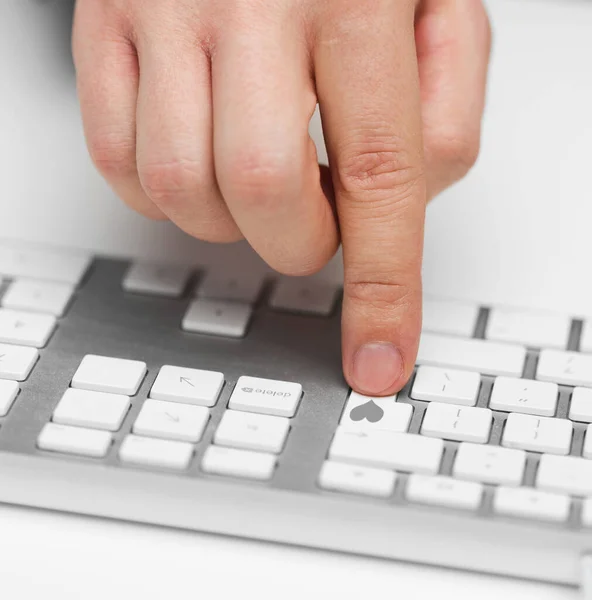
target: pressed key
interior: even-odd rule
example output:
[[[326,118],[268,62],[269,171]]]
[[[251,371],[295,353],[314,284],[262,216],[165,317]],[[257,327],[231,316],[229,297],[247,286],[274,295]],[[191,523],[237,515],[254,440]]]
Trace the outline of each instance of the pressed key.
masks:
[[[209,418],[209,412],[206,407],[155,400],[146,400],[133,426],[133,433],[144,436],[183,441],[195,443],[201,439]]]
[[[526,455],[524,451],[464,442],[459,445],[454,464],[453,471],[454,477],[468,480],[494,484],[503,484],[513,486],[517,486],[521,484],[523,478],[526,460]]]
[[[469,338],[473,336],[479,312],[479,307],[475,304],[451,300],[447,300],[431,298],[424,298],[423,303],[423,309],[422,330],[429,332],[440,333],[450,335],[455,335]]]
[[[508,416],[505,424],[502,442],[503,447],[522,449],[535,452],[559,454],[569,454],[573,432],[573,426],[570,420],[513,413]]]
[[[561,456],[545,454],[541,457],[537,474],[536,484],[538,488],[554,492],[565,493],[578,496],[585,496],[592,495],[592,461],[582,458],[571,456]]]
[[[11,345],[0,344],[0,379],[7,379],[19,381],[26,380],[36,363],[39,357],[39,352],[35,348]]]
[[[277,416],[288,417],[294,416],[302,396],[302,386],[298,383],[244,376],[240,376],[229,400],[229,408],[249,412],[255,412]]]
[[[139,361],[93,355],[86,355],[83,359],[71,382],[73,388],[127,395],[132,396],[136,394],[146,374],[146,363]]]
[[[177,266],[140,262],[134,262],[127,271],[122,284],[125,291],[133,293],[169,297],[177,297],[181,296],[186,286],[192,271],[191,268],[184,266]]]
[[[79,427],[74,427],[53,423],[49,423],[44,426],[37,440],[37,444],[40,449],[45,450],[69,454],[73,454],[98,458],[106,456],[111,443],[112,437],[109,432]]]
[[[194,448],[192,444],[185,442],[150,438],[133,435],[128,435],[123,441],[119,451],[119,458],[124,463],[175,470],[185,470],[189,465],[194,452]]]
[[[592,387],[592,356],[583,354],[576,352],[566,352],[554,350],[542,350],[540,354],[537,366],[536,377],[537,380],[554,382],[560,384],[574,386]]]
[[[244,337],[252,314],[252,306],[245,303],[228,301],[199,299],[191,303],[182,321],[182,329],[189,332],[236,338]]]
[[[370,431],[359,430],[359,431],[338,427],[329,450],[329,459],[337,461],[374,467],[432,474],[438,473],[443,452],[443,440],[429,438],[411,434],[390,432],[382,430]]]
[[[152,399],[211,407],[215,405],[218,399],[224,383],[224,374],[219,372],[194,369],[165,365],[161,369],[150,391],[150,398]]]
[[[16,381],[12,381],[0,379],[0,417],[3,417],[7,415],[15,400],[20,390],[20,386]]]
[[[393,471],[356,466],[332,461],[325,461],[319,476],[319,486],[325,489],[334,491],[380,497],[388,497],[392,495],[396,481],[396,475]]]
[[[418,367],[411,394],[412,398],[419,400],[441,402],[467,406],[475,406],[480,388],[480,375],[475,372],[424,366]]]
[[[258,480],[266,480],[271,479],[275,468],[276,460],[276,456],[272,454],[242,450],[217,446],[211,446],[207,448],[202,461],[202,468],[205,472],[220,475]]]
[[[551,417],[556,411],[559,390],[557,384],[509,377],[497,377],[494,384],[489,405],[491,409],[495,410]]]
[[[74,293],[74,286],[72,285],[44,281],[28,280],[23,279],[13,282],[2,299],[2,306],[6,308],[48,314],[58,317],[62,316]]]
[[[270,299],[270,304],[272,308],[286,311],[324,316],[329,316],[333,311],[339,291],[336,287],[304,278],[291,278],[287,277],[279,280],[276,284]]]
[[[256,270],[248,269],[238,272],[229,272],[226,270],[220,270],[212,269],[207,273],[199,284],[196,290],[196,295],[201,298],[217,300],[237,301],[249,304],[254,304],[257,300],[261,292],[265,278],[265,274]]]
[[[46,345],[54,331],[56,326],[56,317],[49,315],[45,315],[7,309],[0,309],[0,342],[8,344],[15,344],[37,348],[41,348]]]
[[[385,397],[367,397],[352,391],[344,410],[340,423],[341,427],[351,429],[386,430],[396,432],[407,432],[413,412],[413,408],[410,404],[396,403],[396,395]]]
[[[407,500],[411,502],[469,510],[477,510],[481,504],[483,493],[483,486],[479,483],[463,481],[444,476],[429,476],[413,474],[409,476],[405,495]]]
[[[64,394],[54,411],[52,419],[55,423],[113,431],[117,431],[121,426],[130,406],[130,398],[125,395],[89,391],[70,388]]]
[[[580,387],[576,387],[573,391],[570,403],[569,414],[569,418],[572,420],[588,423],[592,423],[592,389]]]
[[[499,515],[554,522],[564,522],[568,520],[571,503],[570,498],[566,495],[543,492],[535,489],[522,487],[518,488],[500,487],[495,490],[493,501],[493,512]]]
[[[450,404],[442,404],[432,403],[427,408],[421,428],[421,434],[426,436],[442,438],[457,441],[466,441],[484,443],[488,441],[492,423],[492,413],[490,409],[458,406]]]
[[[417,360],[417,364],[449,368],[455,368],[478,372],[482,374],[517,376],[521,375],[523,370],[526,356],[526,349],[522,346],[493,342],[477,339],[464,339],[422,332]]]

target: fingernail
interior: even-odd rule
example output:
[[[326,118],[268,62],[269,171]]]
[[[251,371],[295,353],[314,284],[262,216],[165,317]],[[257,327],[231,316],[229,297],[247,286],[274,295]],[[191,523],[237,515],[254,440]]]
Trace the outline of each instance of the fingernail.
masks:
[[[403,370],[403,361],[399,350],[393,345],[389,343],[370,343],[361,347],[355,354],[353,364],[353,381],[359,391],[368,395],[377,395],[389,389],[400,377]]]

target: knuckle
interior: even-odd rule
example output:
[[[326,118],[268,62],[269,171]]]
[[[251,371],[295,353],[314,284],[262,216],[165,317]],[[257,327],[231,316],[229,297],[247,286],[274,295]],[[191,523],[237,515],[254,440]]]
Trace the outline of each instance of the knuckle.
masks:
[[[478,158],[480,150],[480,136],[478,131],[474,131],[465,127],[450,127],[446,130],[442,130],[432,137],[429,143],[429,151],[436,158],[437,162],[443,165],[458,177],[464,176],[475,164]]]
[[[201,185],[203,179],[195,161],[175,160],[168,162],[149,163],[140,166],[139,173],[142,184],[148,196],[156,203],[160,205],[172,204],[185,199],[189,194],[194,194]]]
[[[124,176],[127,175],[135,170],[135,141],[128,139],[124,136],[112,134],[99,133],[99,134],[90,135],[88,142],[90,156],[97,169],[107,178]]]
[[[353,280],[346,280],[344,284],[344,295],[348,301],[359,305],[365,308],[369,307],[374,310],[391,312],[394,310],[404,310],[411,307],[418,302],[420,302],[421,294],[421,290],[416,290],[410,285],[393,281],[387,281],[355,279]]]

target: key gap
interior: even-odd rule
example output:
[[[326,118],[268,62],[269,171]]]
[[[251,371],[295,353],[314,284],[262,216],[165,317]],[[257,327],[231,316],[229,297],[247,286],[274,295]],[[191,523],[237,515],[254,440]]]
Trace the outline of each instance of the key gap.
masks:
[[[567,526],[571,529],[575,530],[579,530],[584,527],[582,519],[583,507],[583,502],[581,498],[577,498],[571,497],[571,504],[567,522]]]
[[[393,493],[387,499],[389,504],[394,504],[398,505],[409,504],[407,500],[405,494],[409,477],[409,474],[402,472],[396,471],[396,476],[395,487]]]
[[[532,380],[536,379],[536,373],[538,361],[538,351],[532,349],[528,349],[523,371],[522,378]]]
[[[446,441],[444,443],[444,451],[440,467],[438,474],[440,475],[453,477],[453,468],[456,455],[458,447],[458,443],[454,442]]]
[[[507,418],[507,414],[503,413],[499,413],[495,412],[493,415],[493,420],[489,440],[486,445],[501,446],[501,444],[505,422]]]
[[[480,307],[473,334],[473,338],[478,339],[485,339],[485,335],[490,312],[491,309],[487,307]]]
[[[476,407],[488,408],[491,395],[495,379],[494,377],[486,376],[482,376],[480,388],[477,399]]]
[[[584,322],[580,319],[573,319],[571,323],[570,332],[569,332],[567,348],[568,351],[580,351],[580,346],[583,327]]]
[[[521,487],[536,487],[536,477],[538,469],[540,458],[540,454],[536,453],[532,453],[528,452],[526,457],[526,461],[525,470]]]
[[[556,411],[555,416],[558,418],[568,418],[571,394],[574,389],[566,386],[559,386],[559,392]]]
[[[585,424],[573,422],[573,432],[570,455],[572,456],[583,457],[583,450],[587,425]]]
[[[480,517],[490,518],[494,515],[493,506],[493,499],[496,487],[496,486],[488,484],[483,486],[484,488],[482,500],[476,514]]]

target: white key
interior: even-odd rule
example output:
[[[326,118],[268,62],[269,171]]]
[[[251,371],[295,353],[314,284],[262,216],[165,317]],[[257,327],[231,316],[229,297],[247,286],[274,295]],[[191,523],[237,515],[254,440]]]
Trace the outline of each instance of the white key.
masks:
[[[254,412],[285,417],[291,417],[295,415],[302,395],[302,385],[297,383],[244,376],[240,376],[229,400],[229,408],[249,412]]]
[[[564,522],[568,520],[571,502],[569,497],[565,495],[550,493],[524,487],[518,488],[500,487],[495,490],[493,501],[493,511],[500,515],[554,522]]]
[[[229,272],[225,270],[219,270],[211,269],[204,277],[197,287],[196,294],[198,297],[216,300],[238,301],[249,304],[253,304],[257,301],[262,289],[265,277],[264,273],[256,270],[245,269],[241,272]]]
[[[423,314],[422,331],[454,335],[471,338],[473,336],[479,312],[479,308],[476,304],[459,302],[459,301],[430,298],[424,298],[423,303]]]
[[[268,480],[272,477],[277,459],[275,455],[244,450],[240,450],[218,446],[211,446],[207,448],[202,461],[202,468],[205,472],[220,475],[245,478],[259,480]]]
[[[592,387],[592,356],[583,354],[576,352],[566,352],[554,350],[541,350],[539,357],[536,375],[536,380],[554,382],[560,384],[574,386]]]
[[[484,408],[466,407],[449,404],[441,404],[433,403],[427,406],[421,429],[421,435],[459,441],[467,441],[479,443],[484,443],[488,441],[491,428],[493,415],[491,410]]]
[[[44,426],[37,440],[37,444],[40,449],[45,450],[69,454],[73,454],[97,458],[106,456],[112,441],[112,437],[109,432],[92,429],[62,425],[54,423],[49,423]]]
[[[523,451],[485,445],[481,445],[464,442],[459,445],[453,469],[454,476],[463,479],[487,483],[517,486],[521,484],[524,472],[527,454]]]
[[[183,319],[182,326],[183,330],[190,332],[227,337],[239,338],[244,337],[252,314],[252,306],[247,304],[237,302],[199,299],[191,303]]]
[[[170,297],[177,297],[181,296],[186,286],[192,271],[190,267],[157,264],[153,263],[136,262],[131,265],[126,274],[122,283],[124,291],[134,293]]]
[[[526,356],[526,349],[522,346],[499,343],[476,339],[463,339],[427,333],[421,335],[417,364],[463,369],[491,375],[521,376]]]
[[[214,436],[214,443],[218,445],[277,454],[281,452],[286,440],[291,425],[287,418],[243,412],[231,410],[227,410],[224,414]]]
[[[340,425],[344,428],[358,430],[386,430],[396,432],[407,432],[413,413],[413,408],[410,404],[396,403],[396,395],[388,397],[372,397],[364,396],[355,392],[351,392],[340,421]]]
[[[152,399],[211,407],[215,405],[218,399],[224,383],[224,374],[219,372],[194,369],[165,365],[160,370],[150,392],[150,398]]]
[[[139,361],[93,355],[85,355],[72,380],[71,384],[73,388],[132,396],[136,394],[146,374],[146,363]]]
[[[18,381],[22,381],[26,380],[36,363],[39,357],[39,353],[35,348],[11,345],[0,344],[0,379],[9,379]]]
[[[592,458],[592,425],[588,425],[586,429],[584,444],[582,453],[585,458]]]
[[[54,331],[56,326],[56,317],[49,315],[44,315],[6,309],[0,309],[0,342],[40,348],[46,345]]]
[[[356,466],[325,460],[319,476],[319,485],[324,489],[341,492],[380,497],[388,497],[392,495],[396,481],[396,474],[392,471]]]
[[[282,310],[324,316],[329,316],[333,311],[339,291],[337,287],[306,279],[294,277],[295,278],[283,278],[276,283],[270,301],[271,308]]]
[[[592,353],[592,319],[586,319],[583,324],[580,342],[580,351],[588,353]]]
[[[468,406],[475,406],[480,388],[481,382],[480,374],[474,372],[425,366],[419,366],[413,385],[411,395],[414,399],[426,401],[433,401]]]
[[[338,427],[329,451],[329,458],[336,461],[370,466],[372,467],[433,474],[437,473],[439,469],[443,451],[443,440],[429,438],[405,433],[397,433],[380,430],[370,432],[351,430]]]
[[[569,454],[573,432],[573,426],[570,420],[513,413],[507,417],[502,440],[502,445],[509,448],[514,448],[537,452],[546,452],[556,454]]]
[[[6,243],[0,243],[0,274],[13,278],[24,278],[48,280],[77,286],[91,263],[91,257],[87,253],[79,252],[66,252],[58,250],[43,248],[28,248]]]
[[[119,451],[119,458],[124,463],[175,470],[185,470],[190,464],[194,449],[192,444],[185,442],[150,438],[133,435],[128,435],[123,441]]]
[[[537,476],[536,484],[538,488],[554,492],[565,493],[578,496],[583,496],[592,495],[592,461],[582,458],[571,456],[560,456],[548,454],[543,454],[540,460]]]
[[[486,339],[522,344],[528,347],[539,348],[549,348],[566,349],[572,320],[566,316],[553,313],[506,308],[492,308],[490,312],[485,335]]]
[[[0,417],[3,417],[7,415],[15,400],[20,390],[19,384],[15,381],[4,380],[0,379]]]
[[[408,480],[406,491],[406,499],[412,502],[470,510],[477,510],[481,505],[483,493],[483,486],[479,483],[463,481],[444,476],[430,476],[411,474]]]
[[[206,407],[156,400],[146,400],[133,426],[133,433],[149,437],[155,437],[196,443],[201,439],[209,418],[209,411]]]
[[[63,315],[74,293],[74,286],[67,284],[22,279],[12,283],[2,300],[2,306],[6,308],[49,314],[58,317]]]
[[[555,414],[559,390],[557,384],[507,377],[498,377],[494,383],[489,405],[491,409],[495,410],[551,417]]]
[[[570,404],[569,413],[569,418],[572,420],[588,423],[592,423],[592,389],[580,387],[576,387],[573,391]]]
[[[123,395],[89,391],[70,388],[64,394],[54,411],[52,419],[55,423],[113,431],[117,431],[121,426],[130,406],[130,397]]]

